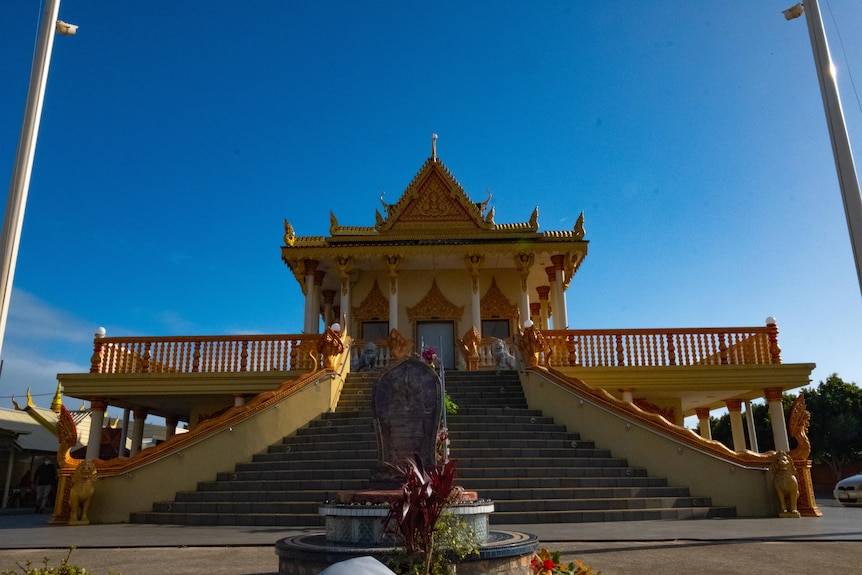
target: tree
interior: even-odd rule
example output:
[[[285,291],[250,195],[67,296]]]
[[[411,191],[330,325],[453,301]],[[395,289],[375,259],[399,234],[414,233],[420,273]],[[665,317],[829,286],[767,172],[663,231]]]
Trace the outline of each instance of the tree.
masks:
[[[828,465],[838,481],[843,475],[843,469],[846,464],[862,458],[862,389],[853,383],[846,383],[834,372],[815,389],[803,390],[807,409],[811,414],[811,422],[808,433],[811,444],[811,456],[814,462]]]

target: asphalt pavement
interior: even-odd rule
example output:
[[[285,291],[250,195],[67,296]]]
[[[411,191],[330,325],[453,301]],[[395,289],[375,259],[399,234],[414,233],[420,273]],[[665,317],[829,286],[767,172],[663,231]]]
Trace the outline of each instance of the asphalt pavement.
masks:
[[[824,516],[816,518],[787,519],[773,518],[692,520],[491,526],[497,528],[537,534],[542,547],[561,552],[565,561],[579,560],[606,575],[657,573],[668,575],[747,573],[768,574],[810,572],[821,574],[862,574],[862,508],[846,508],[829,499],[816,500]],[[56,566],[71,552],[70,564],[86,568],[93,575],[121,574],[126,575],[271,575],[279,572],[274,542],[289,536],[321,530],[262,527],[206,527],[122,524],[78,526],[48,526],[48,516],[9,510],[0,513],[0,573],[21,572],[27,561],[39,566],[46,557],[50,566]]]

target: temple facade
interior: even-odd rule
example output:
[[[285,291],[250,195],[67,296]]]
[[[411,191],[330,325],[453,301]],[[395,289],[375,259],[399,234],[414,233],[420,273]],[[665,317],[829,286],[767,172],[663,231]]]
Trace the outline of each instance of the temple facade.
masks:
[[[487,208],[490,198],[477,202],[469,197],[433,151],[396,203],[385,204],[381,195],[382,211],[376,209],[371,226],[343,226],[331,212],[329,236],[298,236],[287,219],[282,257],[305,295],[303,334],[319,333],[323,325],[346,321],[347,332],[363,342],[377,342],[384,355],[392,329],[414,348],[433,347],[446,368],[468,368],[458,343],[475,329],[481,339],[509,339],[524,321],[530,320],[542,329],[564,330],[568,327],[565,292],[587,253],[582,213],[573,230],[539,232],[538,206],[525,222],[495,223],[494,208]]]
[[[121,445],[131,444],[130,456],[96,462],[101,480],[95,510],[98,522],[127,521],[129,514],[211,478],[214,472],[245,460],[326,413],[336,411],[344,382],[353,368],[384,368],[397,358],[430,350],[447,370],[516,370],[529,406],[573,430],[588,426],[591,437],[636,465],[658,470],[672,481],[694,486],[751,517],[771,513],[769,470],[773,456],[745,438],[744,426],[753,426],[747,402],[766,399],[777,449],[791,451],[782,408],[782,393],[808,384],[814,363],[783,364],[775,318],[750,327],[619,329],[569,329],[565,293],[588,253],[582,212],[571,230],[540,230],[538,206],[523,222],[497,223],[489,195],[472,199],[445,166],[433,150],[395,203],[381,202],[364,226],[343,226],[332,212],[328,236],[299,235],[286,218],[281,257],[305,297],[294,334],[185,336],[117,336],[96,331],[89,373],[57,375],[66,395],[89,401],[92,423],[86,459],[98,459],[99,433],[109,406],[124,410]],[[730,411],[733,437],[732,450],[710,439],[709,414],[718,408]],[[150,415],[164,418],[167,428],[165,444],[143,450],[144,423]],[[702,437],[683,427],[684,418],[698,416]],[[61,453],[61,471],[70,473],[78,463]],[[135,477],[135,499],[129,499],[130,478]],[[190,432],[175,435],[180,424]]]

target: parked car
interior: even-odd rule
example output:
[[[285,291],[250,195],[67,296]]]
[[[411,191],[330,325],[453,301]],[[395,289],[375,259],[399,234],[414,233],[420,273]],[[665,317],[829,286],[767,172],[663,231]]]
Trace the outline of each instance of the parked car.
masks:
[[[843,505],[847,506],[862,505],[862,473],[843,479],[837,483],[833,491],[834,498]]]

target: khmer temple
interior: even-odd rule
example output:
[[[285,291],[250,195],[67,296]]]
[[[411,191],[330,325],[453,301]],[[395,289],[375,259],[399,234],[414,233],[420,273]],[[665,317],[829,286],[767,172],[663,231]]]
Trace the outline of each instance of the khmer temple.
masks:
[[[289,213],[283,223],[282,261],[305,300],[293,334],[127,337],[96,333],[89,373],[57,375],[66,395],[89,401],[95,431],[109,406],[123,410],[130,456],[104,460],[90,451],[100,479],[88,513],[91,522],[322,526],[318,507],[344,489],[367,489],[378,450],[370,414],[370,391],[378,373],[406,357],[423,357],[445,376],[446,391],[460,408],[447,422],[450,449],[459,466],[459,483],[496,503],[491,523],[510,523],[774,516],[779,507],[772,485],[774,452],[762,453],[745,436],[747,402],[763,398],[769,403],[776,449],[789,453],[795,430],[788,431],[781,406],[782,392],[807,385],[814,365],[782,363],[776,319],[745,327],[618,329],[568,329],[566,294],[589,250],[582,211],[571,230],[544,230],[540,225],[540,205],[518,222],[497,222],[490,195],[464,189],[438,156],[435,138],[429,155],[393,204],[380,197],[357,198],[351,218],[365,218],[365,225],[345,225],[331,212],[327,235],[303,235]],[[709,437],[708,415],[719,408],[730,411],[734,446],[729,449]],[[141,450],[140,439],[147,416],[165,418],[169,439],[156,447]],[[818,513],[804,481],[806,460],[795,461],[800,479],[800,513]],[[64,472],[69,479],[80,460],[63,452]],[[682,426],[687,416],[698,416],[702,436]],[[59,494],[55,522],[66,521],[69,510]],[[172,433],[181,424],[189,433]]]

